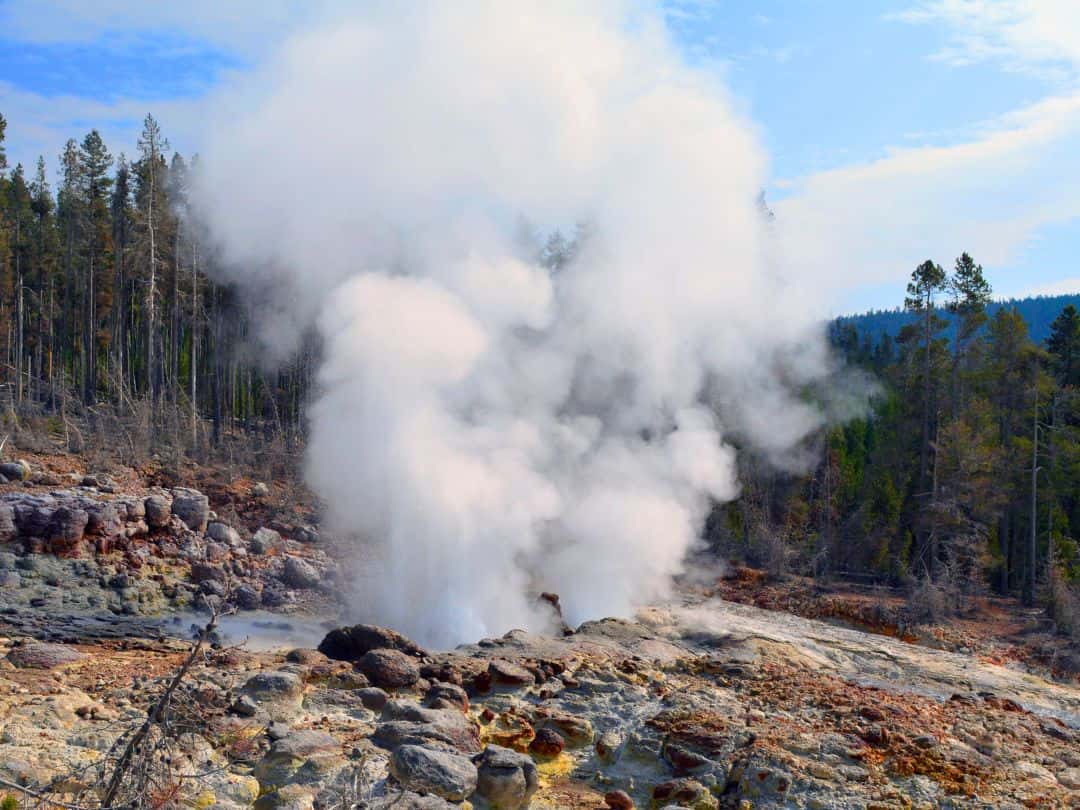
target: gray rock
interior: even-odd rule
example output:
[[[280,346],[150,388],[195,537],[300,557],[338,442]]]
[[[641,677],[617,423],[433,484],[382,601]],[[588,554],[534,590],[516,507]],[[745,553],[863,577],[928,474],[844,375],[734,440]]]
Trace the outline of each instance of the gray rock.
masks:
[[[450,802],[437,796],[429,795],[421,795],[408,790],[399,793],[395,792],[390,795],[375,799],[370,806],[373,810],[460,810],[462,805]]]
[[[120,533],[123,523],[118,509],[114,504],[107,502],[98,502],[87,506],[88,521],[86,528],[87,533],[107,537],[112,537]]]
[[[235,589],[232,595],[232,599],[239,608],[246,610],[256,610],[261,606],[262,602],[261,592],[253,586],[248,584],[245,584]]]
[[[168,526],[171,514],[171,508],[168,500],[162,496],[154,495],[146,498],[143,503],[146,523],[150,529],[160,529]]]
[[[235,546],[240,544],[241,540],[240,534],[233,528],[224,523],[218,522],[211,522],[207,527],[206,533],[208,537],[219,543],[229,546]]]
[[[254,810],[312,810],[314,806],[314,793],[308,788],[296,785],[284,785],[280,789],[274,790],[261,796],[254,804]]]
[[[281,540],[279,532],[263,527],[255,532],[250,543],[250,550],[254,553],[259,554],[263,554],[280,545]]]
[[[245,717],[254,717],[258,712],[258,705],[252,698],[247,695],[242,695],[233,702],[230,708],[231,712],[237,715]]]
[[[179,518],[188,528],[194,531],[202,532],[206,530],[209,517],[209,502],[206,496],[194,490],[184,489],[176,489],[172,504],[172,514]]]
[[[262,498],[269,495],[269,488],[264,482],[256,482],[252,487],[251,493],[253,497]]]
[[[66,506],[61,506],[52,513],[46,537],[57,550],[74,550],[82,540],[89,520],[89,515],[85,510]]]
[[[241,693],[249,697],[266,710],[272,720],[287,720],[300,711],[303,697],[303,683],[298,675],[290,671],[279,670],[267,672],[260,672],[248,679],[241,689]]]
[[[22,578],[17,572],[9,570],[0,570],[0,588],[12,589],[20,587],[22,583]]]
[[[15,522],[15,518],[14,511],[11,505],[3,502],[0,506],[0,542],[7,542],[15,538],[18,532]]]
[[[283,580],[292,587],[299,588],[315,588],[320,582],[321,578],[319,572],[309,563],[302,559],[294,557],[287,557],[284,565]]]
[[[320,786],[328,782],[345,764],[340,745],[328,732],[310,730],[295,730],[289,732],[286,736],[273,742],[270,750],[264,758],[257,763],[253,772],[264,790],[277,789],[289,784]]]
[[[15,554],[11,552],[0,552],[0,570],[13,570],[16,566],[16,561],[17,559]]]
[[[449,800],[460,801],[470,796],[476,790],[478,775],[477,768],[469,758],[460,755],[428,749],[413,745],[402,745],[394,751],[390,761],[390,772],[405,789],[424,794],[433,794]]]
[[[516,810],[527,807],[539,784],[537,767],[529,757],[508,749],[490,744],[474,761],[478,770],[477,793],[488,801],[495,810]]]

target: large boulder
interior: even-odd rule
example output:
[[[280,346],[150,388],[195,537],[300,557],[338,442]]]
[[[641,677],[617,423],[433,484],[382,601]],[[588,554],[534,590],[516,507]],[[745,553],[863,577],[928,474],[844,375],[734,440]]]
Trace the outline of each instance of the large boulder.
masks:
[[[146,498],[143,503],[145,519],[148,527],[151,529],[159,529],[168,527],[171,515],[171,507],[169,502],[165,497],[158,495],[153,495]]]
[[[426,651],[407,637],[391,629],[367,624],[360,624],[341,628],[330,631],[319,645],[318,650],[331,659],[357,662],[370,651],[378,649],[389,649],[398,651],[414,657],[426,657]]]
[[[252,700],[274,720],[287,720],[297,714],[301,709],[304,689],[302,680],[297,674],[283,670],[256,673],[242,686],[241,693]]]
[[[49,525],[47,535],[50,550],[58,554],[69,554],[77,552],[83,539],[89,518],[88,513],[82,509],[65,506],[61,506],[53,511]]]
[[[325,731],[309,730],[295,730],[274,741],[268,753],[256,765],[253,772],[264,792],[280,789],[287,785],[301,785],[317,788],[327,784],[346,764],[340,744],[334,737]]]
[[[0,474],[10,481],[22,481],[28,479],[30,472],[30,468],[28,463],[22,460],[17,461],[0,463]]]
[[[210,511],[208,497],[198,491],[187,489],[177,489],[173,491],[172,514],[179,518],[190,530],[201,532],[206,531]]]
[[[293,588],[308,589],[317,587],[321,581],[321,577],[317,569],[307,561],[294,557],[287,557],[284,564],[283,577],[286,584]]]
[[[370,681],[375,686],[382,688],[400,688],[410,686],[418,681],[420,677],[419,668],[413,659],[401,652],[390,649],[369,650],[360,660],[357,665],[360,670]]]
[[[51,669],[85,659],[85,654],[67,645],[35,641],[22,644],[13,648],[9,653],[7,657],[11,664],[19,668],[30,669]]]
[[[238,546],[242,540],[238,531],[224,523],[215,521],[208,524],[206,531],[207,536],[219,543],[232,547]]]
[[[477,768],[469,758],[456,754],[433,750],[414,745],[402,745],[395,750],[390,760],[390,771],[403,788],[422,794],[433,794],[452,801],[461,801],[469,797],[476,790],[478,775]]]
[[[477,793],[489,802],[493,810],[517,810],[528,806],[539,785],[538,771],[531,758],[511,750],[490,744],[485,750],[474,759],[478,772]]]

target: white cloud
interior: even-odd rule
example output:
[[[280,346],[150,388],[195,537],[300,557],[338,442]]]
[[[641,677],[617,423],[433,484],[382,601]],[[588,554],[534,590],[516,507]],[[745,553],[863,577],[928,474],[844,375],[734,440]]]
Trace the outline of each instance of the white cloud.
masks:
[[[966,65],[986,61],[996,61],[1010,70],[1032,73],[1049,78],[1075,78],[1080,66],[1080,4],[1074,0],[925,0],[893,18],[913,23],[941,23],[953,30],[950,44],[935,54],[935,58],[957,65]]]
[[[989,267],[1014,262],[1041,228],[1080,217],[1080,97],[1079,93],[1048,98],[983,126],[978,135],[958,144],[894,149],[878,160],[843,166],[789,182],[790,195],[774,204],[790,261],[828,282],[838,293],[852,286],[866,286],[901,277],[927,257],[946,263],[966,249]]]
[[[76,96],[43,96],[22,90],[6,82],[0,81],[0,108],[8,124],[5,145],[9,164],[23,163],[29,173],[39,156],[43,154],[53,181],[58,155],[69,138],[79,139],[92,129],[98,129],[113,155],[124,152],[130,157],[134,154],[142,120],[148,112],[153,114],[176,149],[186,154],[198,151],[203,101],[166,99],[148,100],[119,99],[112,101],[102,101]]]
[[[1080,294],[1080,277],[1074,277],[1028,288],[1017,295],[1016,297],[1069,295],[1074,294]]]

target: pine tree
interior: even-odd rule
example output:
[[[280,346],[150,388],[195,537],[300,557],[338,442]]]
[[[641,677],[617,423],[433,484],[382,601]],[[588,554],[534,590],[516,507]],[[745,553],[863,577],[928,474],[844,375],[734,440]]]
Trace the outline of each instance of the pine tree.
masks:
[[[107,173],[113,161],[98,131],[93,129],[84,139],[79,151],[83,202],[85,209],[84,277],[85,285],[83,292],[83,360],[82,377],[84,402],[92,405],[96,398],[98,379],[97,369],[99,344],[107,344],[107,335],[99,335],[99,322],[103,312],[107,314],[112,301],[112,285],[111,266],[112,240],[109,203],[112,180]]]
[[[1054,372],[1060,385],[1067,386],[1080,387],[1080,313],[1072,304],[1066,306],[1050,326],[1050,335],[1046,342],[1047,348],[1052,355]]]

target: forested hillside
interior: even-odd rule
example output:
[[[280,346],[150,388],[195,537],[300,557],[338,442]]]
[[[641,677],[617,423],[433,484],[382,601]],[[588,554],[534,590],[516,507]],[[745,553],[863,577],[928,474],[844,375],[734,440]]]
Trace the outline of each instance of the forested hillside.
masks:
[[[155,118],[147,115],[135,156],[114,155],[95,129],[80,140],[69,140],[55,168],[39,157],[35,167],[9,166],[0,150],[0,220],[0,350],[3,354],[3,392],[9,414],[36,404],[61,419],[56,429],[69,434],[74,425],[66,416],[77,413],[98,428],[112,420],[123,424],[130,440],[168,440],[174,447],[206,450],[236,428],[258,428],[274,438],[293,439],[299,426],[309,364],[304,353],[293,366],[271,374],[251,360],[246,314],[229,289],[210,282],[206,270],[215,258],[202,241],[187,192],[191,161],[172,151]],[[6,126],[0,117],[0,148]]]
[[[987,316],[993,318],[1000,309],[1016,310],[1029,325],[1029,335],[1036,343],[1041,343],[1049,336],[1052,323],[1064,307],[1071,304],[1080,308],[1080,293],[1067,295],[1041,296],[990,301],[986,309]],[[870,311],[865,313],[838,317],[830,326],[835,335],[853,329],[859,334],[861,340],[875,344],[885,335],[896,338],[904,327],[915,320],[914,314],[899,306],[892,309]],[[956,317],[946,309],[941,314],[951,325]]]
[[[1077,307],[1067,303],[1050,322],[1046,341],[1035,341],[1019,308],[991,305],[991,287],[980,265],[964,253],[949,272],[930,260],[913,270],[903,311],[906,323],[896,337],[861,332],[859,318],[847,320],[831,331],[834,345],[848,362],[869,371],[881,386],[870,414],[828,431],[815,472],[802,478],[751,471],[742,500],[715,517],[711,529],[715,542],[776,570],[795,564],[813,572],[908,583],[930,619],[966,608],[979,593],[1017,594],[1028,604],[1047,600],[1061,623],[1077,631],[1075,602],[1066,584],[1080,576],[1080,319]]]

